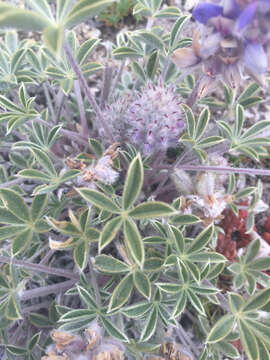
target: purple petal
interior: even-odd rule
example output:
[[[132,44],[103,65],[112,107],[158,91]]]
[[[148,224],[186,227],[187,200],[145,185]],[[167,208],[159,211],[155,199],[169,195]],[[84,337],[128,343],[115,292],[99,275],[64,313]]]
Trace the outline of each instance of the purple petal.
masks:
[[[240,15],[241,11],[239,4],[238,5],[237,0],[228,0],[224,2],[223,12],[225,17],[232,18],[230,19],[235,19]]]
[[[267,57],[263,47],[260,43],[248,43],[245,48],[244,55],[244,60],[246,67],[250,69],[250,70],[259,74],[261,74],[265,72],[267,68]]]
[[[252,22],[257,8],[257,1],[256,1],[247,6],[241,13],[237,20],[237,29],[240,30],[241,30],[246,26]]]
[[[223,7],[221,6],[209,3],[202,3],[204,4],[199,4],[193,11],[192,13],[195,20],[199,22],[199,23],[206,24],[209,19],[213,17],[216,17],[223,14]]]

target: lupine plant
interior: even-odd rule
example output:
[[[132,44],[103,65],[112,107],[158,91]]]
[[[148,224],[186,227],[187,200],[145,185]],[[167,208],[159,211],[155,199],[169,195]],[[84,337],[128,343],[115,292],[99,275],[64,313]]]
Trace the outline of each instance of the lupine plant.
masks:
[[[51,360],[207,360],[231,359],[270,360],[270,242],[264,231],[269,225],[269,139],[270,0],[232,0],[200,1],[190,12],[184,7],[171,6],[160,0],[138,0],[117,3],[113,0],[0,0],[0,346],[0,359]],[[138,26],[125,27],[105,38],[100,20],[108,24],[115,21],[113,10],[125,3],[127,10],[131,7]],[[101,37],[78,37],[78,28],[85,25],[100,30]]]

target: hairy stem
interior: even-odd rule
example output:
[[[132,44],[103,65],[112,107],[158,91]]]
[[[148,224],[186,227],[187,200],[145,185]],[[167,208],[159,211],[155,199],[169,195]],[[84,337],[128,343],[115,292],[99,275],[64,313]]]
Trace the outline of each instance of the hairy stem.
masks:
[[[18,178],[13,180],[0,184],[0,188],[8,188],[14,185],[20,184],[25,180],[22,178]]]
[[[239,173],[253,175],[259,175],[270,176],[270,170],[263,169],[243,168],[222,167],[214,166],[193,165],[182,165],[178,167],[182,169],[182,170],[193,171],[200,171],[211,172],[226,173],[224,174],[231,173]]]
[[[84,107],[83,100],[81,92],[80,85],[78,80],[75,80],[74,83],[74,89],[76,98],[78,105],[80,115],[81,125],[81,133],[82,137],[88,139],[89,133],[88,127],[85,110]]]
[[[20,297],[20,301],[25,301],[31,299],[35,297],[39,297],[44,296],[51,294],[57,294],[66,291],[72,287],[78,280],[79,279],[75,280],[70,280],[64,281],[64,282],[46,286],[24,291]]]
[[[101,108],[104,108],[106,102],[107,102],[110,92],[111,85],[112,81],[112,67],[106,66],[104,70],[103,77],[103,82],[101,94],[100,104]]]
[[[7,264],[11,263],[17,266],[23,267],[27,269],[39,272],[43,272],[45,273],[77,280],[79,279],[79,275],[69,271],[56,268],[51,268],[53,267],[38,264],[32,263],[22,260],[18,260],[16,259],[3,256],[0,256],[0,263],[7,263]]]
[[[81,85],[87,98],[93,109],[96,114],[97,119],[100,123],[101,127],[103,127],[105,132],[110,139],[111,137],[111,139],[113,143],[112,135],[110,132],[105,120],[103,117],[101,110],[96,101],[94,97],[90,91],[86,80],[71,50],[67,44],[65,42],[64,47],[64,48],[70,63],[73,69],[76,74]]]
[[[49,109],[50,113],[52,117],[53,123],[56,123],[56,117],[53,105],[51,99],[50,94],[48,90],[47,83],[43,83],[42,86],[46,99],[47,105]]]

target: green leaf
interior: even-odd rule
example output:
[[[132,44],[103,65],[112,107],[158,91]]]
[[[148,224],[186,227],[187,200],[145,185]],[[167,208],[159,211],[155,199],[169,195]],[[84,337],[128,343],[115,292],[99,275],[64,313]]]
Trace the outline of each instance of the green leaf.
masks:
[[[158,257],[149,257],[151,258],[147,258],[144,263],[144,271],[157,271],[161,270],[162,267],[164,263],[164,260],[162,258]]]
[[[239,353],[235,347],[231,344],[229,342],[221,341],[219,343],[215,344],[215,347],[217,347],[221,353],[227,357],[235,359],[239,359],[240,357]]]
[[[260,86],[256,83],[252,83],[252,85],[251,83],[239,97],[238,100],[239,103],[245,99],[250,98],[248,97],[252,96],[259,90]]]
[[[84,302],[88,307],[89,309],[93,308],[96,309],[97,307],[96,302],[92,295],[91,295],[89,291],[78,285],[77,288],[78,292],[80,296]]]
[[[120,213],[121,211],[119,207],[111,200],[106,196],[100,192],[99,191],[86,188],[76,188],[76,190],[86,201],[91,203],[96,206],[107,211],[111,213]]]
[[[186,105],[182,105],[183,108],[185,112],[185,116],[187,121],[187,125],[188,133],[191,138],[195,140],[195,128],[196,124],[194,115],[191,109]]]
[[[155,18],[178,18],[181,14],[181,10],[177,7],[171,6],[169,6],[165,8],[158,11],[159,12],[154,14]]]
[[[0,223],[5,224],[13,224],[15,225],[20,224],[24,224],[24,222],[18,218],[11,212],[5,208],[4,207],[0,207]]]
[[[100,316],[101,320],[104,327],[109,334],[120,341],[125,342],[129,342],[129,341],[128,337],[113,324],[109,319],[104,317],[105,316]]]
[[[15,237],[12,243],[12,252],[13,256],[19,255],[18,254],[22,251],[23,251],[30,241],[32,239],[33,233],[31,229],[26,229],[26,230]]]
[[[146,72],[149,78],[152,79],[153,79],[157,71],[157,70],[159,63],[159,52],[157,51],[153,51],[150,55],[147,62],[146,67]]]
[[[104,150],[104,149],[101,143],[95,139],[94,138],[90,138],[92,139],[89,139],[89,144],[91,148],[94,152],[99,159],[103,154]]]
[[[24,231],[25,229],[25,225],[23,224],[24,225],[20,225],[4,226],[0,227],[0,240],[11,239],[9,238],[13,237],[18,234]]]
[[[147,82],[146,81],[146,75],[143,68],[142,67],[138,62],[132,62],[132,68],[134,72],[141,81],[143,83]]]
[[[132,218],[137,219],[145,219],[154,218],[167,217],[172,215],[176,213],[175,209],[169,205],[163,202],[153,201],[148,201],[150,202],[145,202],[138,205],[128,213]]]
[[[174,241],[177,251],[178,254],[182,254],[184,251],[185,243],[184,238],[181,231],[177,228],[173,226],[171,226],[170,229],[172,230]]]
[[[239,137],[241,134],[244,121],[244,110],[242,106],[238,104],[236,108],[236,116],[235,123],[233,129],[233,134],[235,137]]]
[[[57,176],[55,169],[52,162],[48,156],[45,152],[36,148],[31,148],[32,151],[34,155],[37,160],[46,171],[52,176]]]
[[[182,16],[177,20],[172,29],[170,36],[170,48],[173,49],[176,44],[178,40],[183,27],[185,23],[189,20],[190,16]]]
[[[132,48],[128,47],[120,47],[114,50],[113,49],[112,55],[117,59],[124,59],[128,57],[131,58],[136,58],[141,57],[144,55],[142,54],[136,50]]]
[[[133,287],[132,275],[128,274],[127,276],[122,279],[114,290],[108,307],[108,312],[114,311],[118,309],[128,301],[130,297]]]
[[[252,269],[253,270],[257,270],[261,271],[270,269],[270,258],[269,256],[267,257],[263,257],[255,259],[250,265],[250,266]]]
[[[85,241],[81,241],[74,249],[74,260],[77,266],[79,267],[80,271],[83,271],[87,263],[89,255],[88,243]]]
[[[188,252],[189,254],[200,251],[211,239],[214,233],[214,228],[212,224],[211,224],[200,233],[193,241],[191,245],[188,250]]]
[[[125,316],[132,318],[138,318],[143,316],[148,313],[153,306],[151,303],[145,301],[143,302],[136,303],[130,306],[125,307],[121,309],[121,312],[125,314]]]
[[[182,289],[182,286],[178,284],[170,283],[159,283],[161,282],[154,284],[162,291],[171,294],[175,294],[179,293]]]
[[[242,138],[246,139],[251,137],[255,137],[256,136],[263,131],[264,131],[270,127],[270,121],[268,120],[263,120],[258,122],[252,126],[246,131],[242,137]]]
[[[22,356],[26,354],[27,354],[27,349],[20,347],[11,345],[7,345],[6,348],[7,351],[11,354],[17,356],[15,357],[19,356]]]
[[[122,224],[122,220],[121,216],[117,217],[116,217],[107,222],[101,234],[100,240],[99,243],[99,254],[103,249],[103,248],[107,246],[116,236]]]
[[[151,295],[151,284],[149,280],[145,274],[141,271],[138,270],[133,273],[133,280],[135,285],[137,289],[142,295],[148,299],[150,299]]]
[[[20,313],[19,306],[15,298],[15,296],[11,295],[8,299],[5,310],[5,315],[7,319],[12,320],[18,320],[22,318]]]
[[[202,220],[198,217],[194,215],[185,214],[183,215],[179,215],[173,216],[169,219],[169,223],[172,224],[179,226],[185,225],[189,225],[197,223],[201,221]]]
[[[54,54],[58,57],[60,55],[60,51],[62,47],[63,37],[64,33],[64,29],[63,26],[59,25],[50,25],[44,29],[43,34],[46,47]]]
[[[205,138],[201,140],[197,143],[197,146],[201,148],[205,148],[216,145],[224,141],[224,138],[220,136],[211,136],[206,138]]]
[[[185,309],[187,300],[187,296],[185,291],[181,291],[178,296],[177,302],[175,306],[173,311],[172,318],[177,318]]]
[[[78,49],[76,53],[76,57],[77,61],[79,64],[83,64],[91,54],[96,47],[100,42],[100,39],[93,38],[95,39],[89,39],[82,43],[80,47]]]
[[[12,190],[8,189],[0,189],[0,196],[6,207],[17,217],[25,222],[30,222],[30,213],[28,208],[25,202],[21,196],[16,192]]]
[[[32,0],[27,0],[27,5],[29,5],[31,9],[35,10],[35,12],[36,12],[52,21],[54,20],[50,7],[48,4],[47,0],[38,0],[40,1]]]
[[[32,203],[31,210],[31,216],[32,220],[36,220],[42,216],[44,212],[47,205],[48,200],[48,196],[47,194],[44,194],[40,195],[36,195]]]
[[[155,49],[163,50],[164,46],[164,44],[160,37],[153,33],[153,31],[143,30],[141,30],[137,32],[137,33],[141,39],[141,40]]]
[[[250,360],[260,360],[258,356],[259,354],[258,349],[258,345],[255,337],[248,325],[247,325],[245,321],[238,321],[238,326],[240,333],[240,339],[244,349],[249,359]]]
[[[270,288],[266,288],[266,289],[260,291],[253,296],[248,299],[243,306],[243,310],[245,313],[250,312],[254,312],[252,311],[258,310],[268,303],[270,298]]]
[[[23,109],[18,106],[4,96],[2,95],[0,95],[0,107],[4,109],[8,110],[12,112],[16,112],[20,114],[24,114]]]
[[[111,274],[116,274],[125,273],[129,271],[130,270],[128,265],[127,265],[123,262],[111,256],[105,255],[100,255],[95,258],[95,267],[100,271]]]
[[[92,319],[93,315],[95,314],[95,310],[83,309],[74,309],[76,310],[72,310],[62,315],[60,319],[58,320],[61,322],[74,322],[87,320]]]
[[[142,331],[140,339],[140,342],[145,342],[149,340],[151,338],[155,331],[157,326],[158,316],[158,311],[157,307],[153,307],[152,311],[151,312],[148,316],[145,323],[145,326]]]
[[[74,4],[66,18],[65,23],[65,27],[70,28],[75,26],[96,15],[101,11],[104,9],[114,1],[110,0],[79,0]]]
[[[196,140],[199,140],[203,134],[208,124],[210,117],[210,113],[208,108],[204,108],[206,109],[203,109],[199,116],[196,127],[196,134],[195,136]]]
[[[200,314],[204,316],[206,315],[205,310],[198,296],[191,290],[187,290],[188,298],[192,305]]]
[[[262,341],[269,345],[270,345],[270,327],[260,321],[257,321],[247,318],[246,317],[245,322],[250,329],[252,329],[252,332],[256,334],[257,336],[257,337],[261,338]]]
[[[48,316],[46,316],[36,313],[30,313],[28,317],[31,324],[32,324],[39,329],[40,328],[46,328],[54,326],[54,322],[53,324],[48,318]]]
[[[143,183],[144,173],[143,169],[143,165],[140,154],[138,154],[132,161],[130,164],[127,175],[123,192],[123,201],[122,199],[123,208],[126,210],[131,207],[136,200],[139,195],[140,194]]]
[[[144,262],[144,248],[143,241],[137,228],[135,224],[131,219],[127,219],[124,223],[124,230],[125,242],[135,262],[141,266]]]
[[[228,315],[223,316],[214,326],[211,330],[207,338],[207,342],[210,343],[215,343],[223,339],[231,332],[235,322],[235,319],[233,315],[228,314]]]
[[[26,10],[13,6],[5,4],[2,2],[0,2],[0,28],[10,28],[19,30],[30,31],[41,31],[51,23],[46,17],[40,15],[33,11]]]
[[[14,74],[19,68],[19,67],[21,64],[26,53],[26,50],[24,49],[20,49],[12,56],[11,63],[11,70]]]

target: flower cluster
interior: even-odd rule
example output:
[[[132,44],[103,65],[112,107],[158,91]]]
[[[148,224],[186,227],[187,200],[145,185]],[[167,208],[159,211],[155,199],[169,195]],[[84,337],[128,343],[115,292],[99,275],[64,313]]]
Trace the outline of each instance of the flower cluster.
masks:
[[[199,33],[196,33],[194,37],[192,47],[179,49],[174,52],[172,59],[180,68],[193,67],[202,63],[203,74],[199,87],[199,95],[203,96],[216,85],[218,79],[223,79],[230,87],[237,87],[241,80],[244,70],[257,81],[263,83],[263,74],[269,69],[270,63],[270,4],[269,0],[219,0],[210,2],[201,2],[193,11],[193,16],[198,23],[202,24],[201,40],[199,40]]]
[[[124,349],[121,343],[111,338],[102,336],[102,328],[98,325],[97,321],[93,321],[85,332],[83,337],[79,335],[73,334],[63,331],[56,330],[51,333],[51,336],[54,342],[47,350],[47,355],[42,357],[42,360],[114,360],[124,360]]]
[[[180,107],[181,103],[173,87],[167,86],[161,82],[157,85],[149,82],[140,92],[136,94],[134,99],[129,97],[121,99],[110,105],[105,109],[103,115],[115,140],[123,143],[125,141],[133,145],[144,154],[151,156],[155,155],[161,151],[165,151],[170,146],[175,146],[184,127],[183,114]],[[104,139],[104,131],[101,129],[100,134],[101,138]]]

